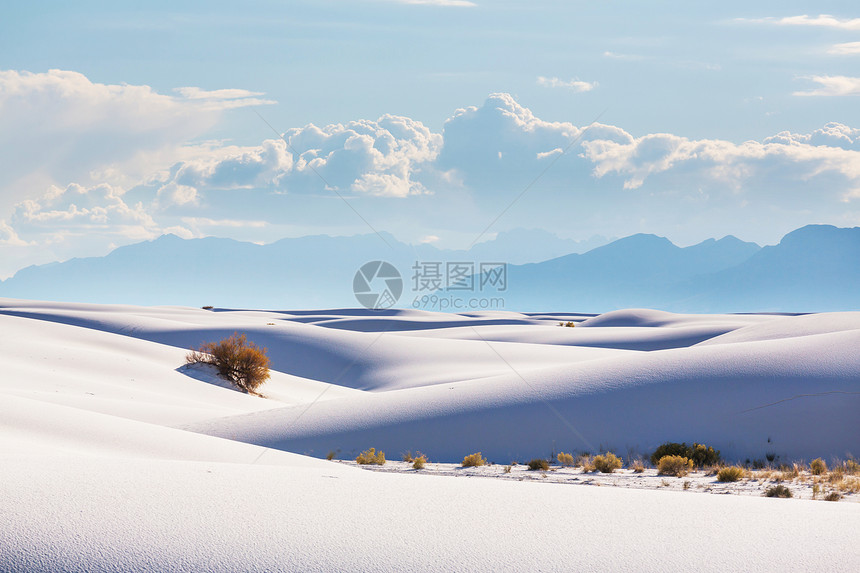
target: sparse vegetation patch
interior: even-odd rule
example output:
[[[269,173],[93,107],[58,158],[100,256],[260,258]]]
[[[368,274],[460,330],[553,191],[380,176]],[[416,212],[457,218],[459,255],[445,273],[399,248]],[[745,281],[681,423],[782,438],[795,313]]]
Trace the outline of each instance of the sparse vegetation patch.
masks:
[[[596,469],[603,473],[612,473],[617,469],[622,468],[622,463],[620,459],[611,452],[607,452],[604,454],[595,456],[593,462]]]
[[[186,363],[191,364],[203,363],[215,366],[220,376],[226,379],[243,392],[256,394],[257,388],[270,378],[269,367],[270,362],[266,354],[267,349],[256,346],[252,341],[248,341],[245,334],[235,334],[218,342],[205,343],[197,350],[192,350],[186,357]]]
[[[486,465],[487,461],[484,457],[483,459],[481,452],[477,452],[472,454],[465,456],[462,463],[462,467],[473,467],[482,466]]]
[[[692,470],[694,465],[693,461],[684,456],[674,455],[667,455],[659,459],[657,463],[658,471],[658,475],[668,475],[678,477],[686,476],[688,472]]]
[[[376,452],[375,448],[371,448],[360,453],[356,459],[357,464],[370,465],[384,465],[386,462],[384,451]]]

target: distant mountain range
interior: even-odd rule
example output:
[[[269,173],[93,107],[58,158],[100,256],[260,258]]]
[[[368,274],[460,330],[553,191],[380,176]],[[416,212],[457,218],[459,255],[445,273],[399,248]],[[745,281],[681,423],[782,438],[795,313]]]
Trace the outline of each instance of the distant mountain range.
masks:
[[[585,249],[586,244],[563,240],[543,231],[511,231],[465,251],[444,251],[429,245],[407,245],[384,233],[384,241],[372,234],[347,237],[310,236],[261,245],[220,238],[182,239],[172,235],[116,249],[106,256],[28,267],[0,284],[1,297],[84,302],[296,309],[359,306],[352,291],[355,272],[365,262],[382,259],[395,265],[403,277],[403,293],[397,306],[409,308],[420,293],[414,290],[415,263],[475,262],[508,262],[506,288],[497,292],[434,291],[435,297],[495,297],[503,299],[504,310],[600,312],[621,308],[646,307],[683,312],[804,312],[860,309],[860,229],[809,225],[786,235],[778,245],[763,247],[730,236],[682,248],[656,235],[636,234],[584,252],[554,256],[560,249]],[[536,261],[519,265],[530,256]]]

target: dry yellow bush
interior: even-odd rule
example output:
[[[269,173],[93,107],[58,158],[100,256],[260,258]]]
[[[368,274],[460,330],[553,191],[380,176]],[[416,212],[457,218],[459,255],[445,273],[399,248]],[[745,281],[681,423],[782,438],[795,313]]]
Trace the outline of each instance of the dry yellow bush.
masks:
[[[384,465],[386,461],[384,452],[381,451],[377,453],[375,448],[371,448],[360,453],[356,460],[357,464],[372,465]]]
[[[686,457],[675,455],[670,455],[660,458],[657,465],[659,475],[669,475],[677,477],[683,477],[693,468],[694,462]]]
[[[621,468],[622,464],[621,460],[611,452],[607,452],[603,455],[596,455],[593,462],[596,469],[603,473],[613,473],[615,469]]]
[[[484,457],[483,459],[481,452],[478,452],[465,456],[462,463],[462,467],[473,467],[486,465],[487,461]]]

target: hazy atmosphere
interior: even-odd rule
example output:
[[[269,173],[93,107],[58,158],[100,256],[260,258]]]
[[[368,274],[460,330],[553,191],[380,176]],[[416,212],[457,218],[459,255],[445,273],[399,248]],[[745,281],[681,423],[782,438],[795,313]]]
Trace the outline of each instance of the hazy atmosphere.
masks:
[[[112,248],[172,233],[182,238],[220,236],[261,243],[312,234],[349,235],[385,230],[402,242],[462,249],[513,228],[539,228],[575,241],[653,232],[683,246],[731,234],[760,244],[775,244],[783,234],[812,222],[848,227],[860,224],[860,17],[850,2],[602,3],[432,0],[370,1],[149,3],[144,8],[92,3],[29,3],[6,7],[0,35],[0,278],[28,265],[108,253]]]

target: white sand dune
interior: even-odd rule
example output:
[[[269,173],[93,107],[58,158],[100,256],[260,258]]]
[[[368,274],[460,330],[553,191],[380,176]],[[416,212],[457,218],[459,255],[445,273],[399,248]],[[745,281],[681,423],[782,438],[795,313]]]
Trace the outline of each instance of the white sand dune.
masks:
[[[860,312],[797,316],[676,315],[640,309],[595,317],[506,313],[438,314],[416,311],[369,312],[354,309],[286,312],[64,304],[0,299],[0,484],[0,570],[9,571],[476,570],[675,570],[856,570],[860,565],[856,544],[860,515],[853,496],[839,503],[462,478],[373,473],[301,455],[323,456],[333,449],[345,457],[372,445],[389,453],[420,449],[438,461],[455,461],[478,449],[497,463],[546,456],[551,450],[645,452],[664,441],[705,441],[728,457],[758,459],[773,453],[783,460],[860,454]],[[239,331],[270,350],[274,369],[261,399],[231,390],[204,368],[184,368],[186,349]],[[580,323],[575,329],[555,326],[568,318]]]

